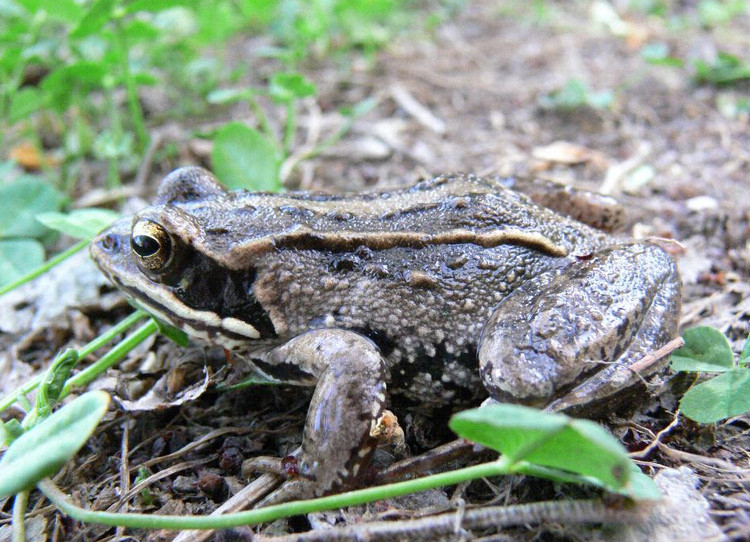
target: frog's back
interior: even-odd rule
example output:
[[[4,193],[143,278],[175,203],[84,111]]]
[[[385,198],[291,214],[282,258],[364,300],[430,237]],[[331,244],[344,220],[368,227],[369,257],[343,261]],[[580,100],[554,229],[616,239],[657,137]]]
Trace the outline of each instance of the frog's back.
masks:
[[[226,267],[242,267],[263,252],[287,247],[336,251],[348,251],[360,246],[378,250],[402,246],[418,247],[433,244],[454,244],[469,243],[487,247],[510,243],[534,246],[545,252],[562,255],[573,251],[583,253],[592,250],[602,237],[600,233],[576,221],[559,215],[535,204],[527,197],[505,187],[501,180],[465,175],[434,177],[403,189],[339,195],[305,192],[281,194],[237,191],[209,201],[203,200],[183,207],[200,225],[192,240],[195,247],[221,257]]]

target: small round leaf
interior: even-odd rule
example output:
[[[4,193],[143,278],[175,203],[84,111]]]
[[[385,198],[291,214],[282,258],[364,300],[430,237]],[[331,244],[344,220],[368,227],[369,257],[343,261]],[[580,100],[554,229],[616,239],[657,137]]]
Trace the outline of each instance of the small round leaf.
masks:
[[[591,421],[573,419],[561,414],[548,413],[520,405],[500,404],[461,412],[451,419],[450,426],[458,435],[498,451],[513,461],[524,461],[596,478],[607,488],[620,492],[627,487],[631,470],[628,455],[623,446],[605,429]]]
[[[750,411],[750,370],[743,368],[738,368],[726,372],[712,379],[697,385],[688,390],[680,401],[680,410],[688,417],[700,423],[712,423]]]
[[[216,134],[212,156],[213,171],[222,182],[230,189],[247,188],[258,190],[272,190],[276,191],[280,189],[279,170],[281,158],[277,147],[258,131],[244,124],[237,122],[233,122],[226,125]]]
[[[683,333],[684,346],[672,353],[672,362],[671,366],[674,371],[715,372],[723,372],[733,368],[733,354],[726,338],[722,333],[712,327],[701,326],[688,329]]]

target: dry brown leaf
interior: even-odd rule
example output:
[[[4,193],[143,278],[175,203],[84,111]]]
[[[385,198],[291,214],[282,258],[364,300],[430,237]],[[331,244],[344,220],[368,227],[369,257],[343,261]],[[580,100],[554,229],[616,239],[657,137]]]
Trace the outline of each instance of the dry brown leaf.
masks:
[[[49,167],[57,165],[60,161],[48,154],[43,153],[34,145],[28,141],[20,143],[12,148],[9,153],[9,157],[16,162],[27,171],[37,171],[43,167]]]

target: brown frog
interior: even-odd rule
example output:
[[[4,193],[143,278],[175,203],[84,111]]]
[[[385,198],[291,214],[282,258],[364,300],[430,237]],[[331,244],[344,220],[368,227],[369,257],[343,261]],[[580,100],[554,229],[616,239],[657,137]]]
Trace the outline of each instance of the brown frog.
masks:
[[[199,168],[182,168],[164,178],[154,205],[113,225],[93,242],[92,255],[104,274],[140,306],[198,339],[221,345],[272,380],[316,386],[304,430],[298,477],[290,482],[288,493],[299,496],[322,495],[359,484],[377,442],[376,429],[386,409],[387,390],[420,405],[444,405],[483,389],[494,399],[566,409],[605,399],[643,378],[629,367],[675,335],[680,305],[680,283],[673,259],[659,247],[650,243],[620,240],[536,204],[500,180],[461,175],[436,177],[403,189],[357,194],[226,192],[209,172]]]

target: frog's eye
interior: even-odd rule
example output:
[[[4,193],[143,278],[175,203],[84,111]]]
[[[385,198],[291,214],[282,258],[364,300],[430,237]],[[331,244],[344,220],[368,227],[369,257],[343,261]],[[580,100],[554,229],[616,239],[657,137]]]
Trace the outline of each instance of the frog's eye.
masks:
[[[137,258],[138,264],[146,271],[156,272],[164,269],[171,261],[173,254],[173,245],[169,233],[159,224],[151,220],[141,219],[135,223],[132,230],[131,243],[131,247]]]

